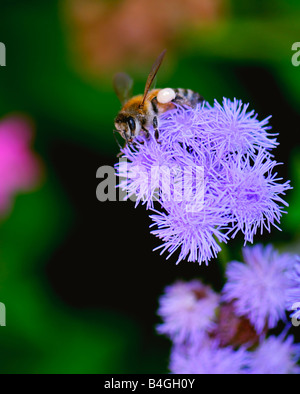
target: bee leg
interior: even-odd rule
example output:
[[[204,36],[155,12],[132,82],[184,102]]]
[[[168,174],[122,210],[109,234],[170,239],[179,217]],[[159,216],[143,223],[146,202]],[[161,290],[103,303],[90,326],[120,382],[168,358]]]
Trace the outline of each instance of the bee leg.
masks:
[[[150,136],[149,131],[145,128],[143,126],[142,129],[143,130],[147,140],[148,138],[149,140]]]
[[[151,101],[152,108],[155,114],[158,115],[159,111],[158,106],[158,101],[156,95]]]
[[[158,121],[157,116],[154,116],[153,121],[153,126],[155,133],[155,138],[158,142],[159,136],[158,125]],[[159,113],[158,106],[158,102],[157,97],[154,97],[151,101],[152,108],[155,114],[157,115]]]
[[[124,153],[121,151],[117,154],[117,158],[121,157]],[[126,141],[123,148],[120,147],[120,149],[125,149],[128,144],[128,142]]]
[[[123,137],[124,137],[126,142],[124,148],[128,145],[132,143],[133,142],[133,138],[131,136],[130,139],[126,133],[124,133]]]
[[[156,115],[153,119],[153,127],[155,132],[154,136],[155,134],[155,138],[158,143],[159,141],[158,142],[159,138],[158,122]]]

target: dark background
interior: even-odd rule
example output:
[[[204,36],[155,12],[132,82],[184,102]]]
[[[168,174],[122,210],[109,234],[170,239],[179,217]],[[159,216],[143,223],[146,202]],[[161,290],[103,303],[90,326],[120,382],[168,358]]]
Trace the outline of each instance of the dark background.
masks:
[[[101,165],[115,165],[118,148],[113,137],[113,120],[120,107],[112,88],[111,79],[116,70],[130,71],[136,81],[135,93],[141,92],[153,60],[165,46],[169,51],[159,74],[157,86],[186,87],[199,92],[211,103],[224,97],[241,99],[259,113],[259,120],[273,114],[271,122],[274,132],[279,132],[280,145],[276,151],[276,161],[286,163],[277,170],[286,179],[291,179],[294,188],[287,196],[290,207],[282,222],[282,233],[276,230],[263,236],[257,235],[256,242],[272,243],[281,250],[299,251],[300,189],[300,68],[292,65],[292,43],[299,41],[300,3],[292,0],[238,1],[211,1],[209,8],[206,1],[176,1],[177,7],[186,11],[183,17],[159,9],[159,2],[152,1],[153,11],[136,6],[134,1],[21,1],[0,1],[0,39],[7,47],[7,66],[0,68],[0,117],[16,112],[26,113],[34,120],[36,131],[34,149],[44,162],[45,174],[43,184],[31,193],[18,195],[11,215],[2,219],[0,231],[0,299],[7,307],[7,327],[0,328],[0,373],[158,373],[167,371],[170,342],[155,333],[155,326],[159,321],[156,315],[158,300],[165,286],[180,278],[201,278],[218,290],[222,288],[224,264],[232,259],[241,257],[242,238],[237,238],[207,267],[185,262],[175,265],[176,257],[168,260],[151,250],[160,243],[149,232],[150,220],[143,206],[135,209],[132,202],[98,202],[95,194],[98,183],[96,172]],[[124,37],[121,21],[132,21],[131,31]],[[151,21],[149,29],[137,22],[145,13]],[[159,23],[160,13],[165,19]],[[140,29],[136,37],[134,29]]]

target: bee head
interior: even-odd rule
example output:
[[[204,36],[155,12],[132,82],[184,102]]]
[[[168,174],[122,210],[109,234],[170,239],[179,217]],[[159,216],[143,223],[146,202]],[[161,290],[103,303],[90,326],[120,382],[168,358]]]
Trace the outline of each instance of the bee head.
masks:
[[[128,142],[132,142],[132,139],[138,134],[140,130],[140,126],[139,121],[132,116],[123,114],[119,114],[115,120],[115,127],[116,129],[124,139]]]

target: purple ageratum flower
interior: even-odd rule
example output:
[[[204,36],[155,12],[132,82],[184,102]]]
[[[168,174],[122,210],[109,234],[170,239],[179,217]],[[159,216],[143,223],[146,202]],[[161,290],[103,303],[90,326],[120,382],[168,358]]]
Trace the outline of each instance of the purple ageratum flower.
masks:
[[[167,335],[173,342],[170,364],[170,371],[175,374],[299,374],[300,368],[297,364],[300,359],[300,345],[295,343],[293,336],[285,337],[291,325],[286,321],[286,326],[279,337],[271,336],[270,329],[274,328],[280,319],[284,320],[286,304],[290,310],[290,303],[295,295],[291,290],[298,290],[295,297],[299,295],[300,258],[286,253],[281,255],[270,246],[266,247],[259,245],[254,248],[244,248],[244,258],[246,263],[229,262],[227,273],[228,280],[224,287],[221,295],[216,294],[207,286],[196,280],[189,282],[179,282],[167,287],[165,293],[160,299],[160,305],[158,313],[164,322],[156,328],[159,333]]]
[[[274,169],[278,164],[267,156],[264,150],[260,148],[256,157],[252,160],[249,155],[245,155],[237,154],[235,158],[232,158],[224,165],[226,169],[226,178],[224,182],[224,187],[227,191],[233,223],[233,227],[230,231],[233,239],[238,231],[243,231],[245,238],[245,243],[249,242],[253,243],[254,236],[260,227],[262,234],[264,228],[270,233],[272,225],[280,230],[278,226],[282,213],[286,213],[281,206],[289,206],[280,196],[290,189],[289,182],[279,183],[283,179],[277,177],[277,173],[273,173]]]
[[[209,342],[202,347],[195,349],[190,349],[186,350],[185,348],[179,346],[175,346],[172,351],[170,359],[170,371],[174,374],[242,374],[246,374],[249,361],[249,354],[246,350],[242,348],[235,350],[229,347],[225,348],[220,348],[216,346],[211,342]]]
[[[13,196],[20,191],[28,191],[36,185],[40,174],[39,164],[37,159],[30,150],[30,145],[32,134],[31,126],[28,119],[18,116],[8,117],[0,121],[0,180],[1,185],[0,190],[0,214],[9,210],[11,205]]]
[[[295,265],[293,270],[290,275],[291,285],[287,292],[287,302],[286,306],[288,311],[294,311],[291,316],[292,318],[300,320],[300,256],[296,257],[297,262]]]
[[[213,204],[206,204],[205,208],[199,211],[191,212],[187,209],[188,204],[168,204],[164,203],[165,212],[154,211],[156,214],[150,216],[154,223],[152,226],[157,226],[157,229],[150,232],[162,240],[163,244],[154,249],[157,250],[161,249],[161,255],[166,251],[170,252],[167,259],[180,248],[180,253],[176,264],[185,259],[192,262],[198,261],[200,265],[204,261],[207,265],[209,260],[216,257],[221,250],[219,243],[228,241],[228,236],[221,231],[227,226],[227,221],[226,216],[221,215],[219,206]]]
[[[214,107],[210,107],[209,120],[205,128],[218,152],[217,153],[219,157],[234,152],[249,154],[255,158],[256,151],[262,147],[268,150],[275,148],[278,144],[275,138],[270,138],[276,135],[269,133],[271,126],[269,126],[269,117],[262,121],[257,120],[258,115],[253,111],[247,112],[250,104],[243,104],[242,101],[235,99],[233,102],[224,98],[222,107],[215,99]]]
[[[236,236],[237,232],[242,231],[245,237],[245,242],[252,242],[258,229],[271,231],[271,226],[278,227],[285,203],[281,196],[290,188],[289,182],[283,183],[273,171],[277,163],[272,160],[271,149],[277,146],[276,140],[269,132],[268,119],[259,122],[253,111],[247,113],[248,105],[244,106],[240,101],[224,99],[222,106],[216,102],[213,107],[205,103],[194,108],[179,107],[162,115],[159,120],[159,144],[154,137],[154,131],[150,129],[150,139],[140,135],[134,144],[124,148],[123,153],[127,163],[120,162],[116,167],[118,175],[124,177],[119,186],[131,196],[136,196],[136,204],[145,203],[148,209],[154,209],[154,200],[158,202],[151,217],[157,229],[151,232],[164,242],[159,248],[172,254],[180,249],[178,262],[186,258],[190,261],[207,262],[221,251],[221,244]],[[202,171],[203,179],[195,179],[192,174]],[[179,185],[184,177],[183,187]]]
[[[238,262],[228,263],[226,275],[228,280],[223,289],[223,300],[229,302],[233,301],[237,315],[246,316],[255,328],[258,334],[262,334],[265,329],[270,329],[275,327],[280,319],[285,319],[287,292],[290,288],[291,282],[288,276],[295,263],[295,256],[286,253],[281,255],[270,245],[264,248],[261,244],[251,248],[248,247],[244,249],[244,259],[246,264]]]
[[[207,102],[198,106],[196,110],[190,108],[178,107],[176,111],[171,111],[161,116],[160,128],[164,130],[164,137],[162,142],[171,147],[175,141],[175,143],[179,142],[189,146],[194,138],[201,139],[201,145],[208,146],[215,151],[218,157],[221,158],[232,152],[247,153],[251,152],[255,156],[255,151],[263,147],[267,150],[275,148],[278,144],[275,138],[276,134],[270,133],[271,127],[269,124],[270,117],[262,121],[257,120],[258,115],[253,111],[247,112],[249,104],[244,105],[241,101],[234,99],[233,103],[230,99],[223,98],[223,107],[215,100],[213,108]]]
[[[300,367],[296,365],[300,357],[300,345],[294,344],[294,338],[291,336],[284,340],[282,336],[278,337],[271,336],[263,341],[255,351],[251,353],[249,365],[249,373],[254,374],[272,374],[276,375],[283,374],[300,374]]]
[[[206,335],[208,331],[214,327],[214,320],[220,297],[210,287],[203,285],[199,280],[194,280],[190,282],[178,282],[166,288],[165,293],[160,299],[158,313],[164,322],[157,327],[158,332],[169,336],[176,344],[191,343],[194,345],[201,342]]]
[[[208,340],[201,347],[189,348],[182,346],[174,346],[171,353],[170,360],[170,371],[175,374],[275,374],[300,374],[300,368],[297,364],[300,357],[300,345],[294,343],[294,339],[291,335],[285,340],[281,337],[272,336],[263,340],[259,346],[253,351],[248,351],[243,347],[236,349],[229,347],[218,347],[216,343]]]
[[[122,180],[119,187],[127,192],[127,198],[136,197],[137,206],[140,202],[147,205],[147,208],[153,208],[153,202],[156,198],[156,190],[163,187],[164,177],[164,169],[169,167],[171,163],[170,163],[166,154],[154,138],[153,138],[146,142],[142,140],[138,146],[127,146],[124,150],[126,161],[122,160],[116,165],[117,175],[122,178]]]

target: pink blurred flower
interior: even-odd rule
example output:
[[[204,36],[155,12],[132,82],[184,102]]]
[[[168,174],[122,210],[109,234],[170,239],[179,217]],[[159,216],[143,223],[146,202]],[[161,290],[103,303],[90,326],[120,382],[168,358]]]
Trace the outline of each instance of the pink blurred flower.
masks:
[[[30,145],[32,137],[32,126],[30,122],[26,117],[20,116],[11,116],[0,120],[0,215],[2,215],[11,208],[13,198],[18,192],[31,190],[37,183],[40,177],[40,164],[38,159],[30,149]]]

